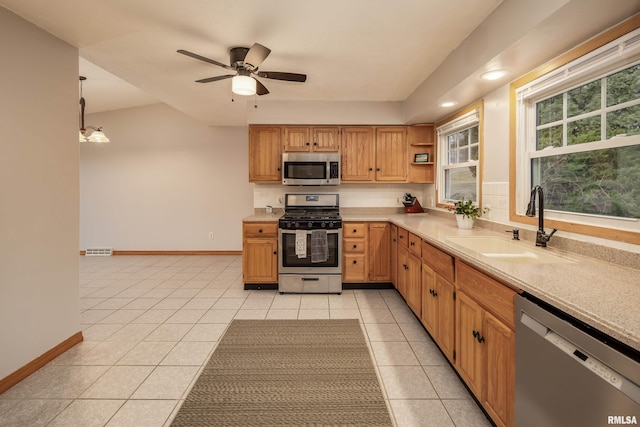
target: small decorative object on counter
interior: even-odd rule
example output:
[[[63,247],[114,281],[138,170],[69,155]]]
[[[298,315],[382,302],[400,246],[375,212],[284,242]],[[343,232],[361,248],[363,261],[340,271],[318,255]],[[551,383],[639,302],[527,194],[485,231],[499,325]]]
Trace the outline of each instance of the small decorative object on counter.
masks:
[[[475,205],[473,201],[462,198],[461,200],[457,201],[452,205],[447,206],[448,210],[453,212],[456,216],[456,220],[459,228],[464,229],[472,229],[474,220],[478,218],[481,213],[485,213],[490,209],[486,208],[481,208]]]

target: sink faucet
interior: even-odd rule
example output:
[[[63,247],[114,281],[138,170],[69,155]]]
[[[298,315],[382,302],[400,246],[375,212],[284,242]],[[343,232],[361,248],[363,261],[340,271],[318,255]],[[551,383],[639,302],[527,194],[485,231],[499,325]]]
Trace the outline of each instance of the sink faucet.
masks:
[[[535,217],[536,213],[536,205],[535,203],[536,193],[538,196],[540,206],[538,218],[539,218],[538,224],[538,229],[536,235],[536,246],[545,247],[550,239],[557,230],[555,228],[547,235],[544,229],[544,196],[542,186],[537,185],[532,188],[529,202],[526,213],[526,216],[531,217]]]

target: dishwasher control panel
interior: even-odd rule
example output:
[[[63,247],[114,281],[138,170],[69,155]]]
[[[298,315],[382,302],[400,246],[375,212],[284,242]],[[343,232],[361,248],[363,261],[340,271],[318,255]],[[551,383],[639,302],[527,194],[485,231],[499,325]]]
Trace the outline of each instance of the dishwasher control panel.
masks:
[[[545,336],[546,339],[564,352],[575,358],[583,364],[587,368],[618,389],[621,389],[623,382],[619,374],[598,360],[582,351],[573,344],[553,331],[549,330]]]

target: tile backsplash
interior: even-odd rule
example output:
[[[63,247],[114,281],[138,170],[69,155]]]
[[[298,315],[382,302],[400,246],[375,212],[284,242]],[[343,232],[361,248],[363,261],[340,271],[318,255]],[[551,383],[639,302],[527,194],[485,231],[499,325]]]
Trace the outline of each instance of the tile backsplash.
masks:
[[[284,207],[284,195],[288,193],[338,193],[340,197],[340,206],[344,208],[359,207],[377,207],[390,208],[403,207],[400,201],[405,193],[410,193],[418,198],[419,202],[424,206],[429,206],[430,200],[423,200],[427,197],[426,184],[342,184],[338,186],[320,186],[316,187],[286,186],[278,184],[256,184],[254,188],[254,209],[265,208],[268,204],[276,208]]]

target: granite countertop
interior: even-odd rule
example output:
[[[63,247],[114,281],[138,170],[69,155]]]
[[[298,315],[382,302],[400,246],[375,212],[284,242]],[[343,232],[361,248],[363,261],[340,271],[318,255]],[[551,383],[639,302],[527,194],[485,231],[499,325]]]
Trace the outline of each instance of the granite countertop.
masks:
[[[533,241],[522,240],[516,243],[529,247],[534,251],[544,251],[575,261],[571,263],[528,264],[507,262],[484,256],[448,241],[447,237],[491,236],[510,241],[511,236],[476,227],[471,230],[458,229],[453,218],[435,216],[427,214],[368,214],[341,212],[343,221],[388,221],[410,231],[435,246],[518,290],[522,290],[548,303],[639,351],[640,347],[640,316],[637,311],[640,306],[640,271],[553,248],[536,248]],[[282,214],[280,209],[271,214],[257,213],[244,219],[245,222],[276,221]]]

